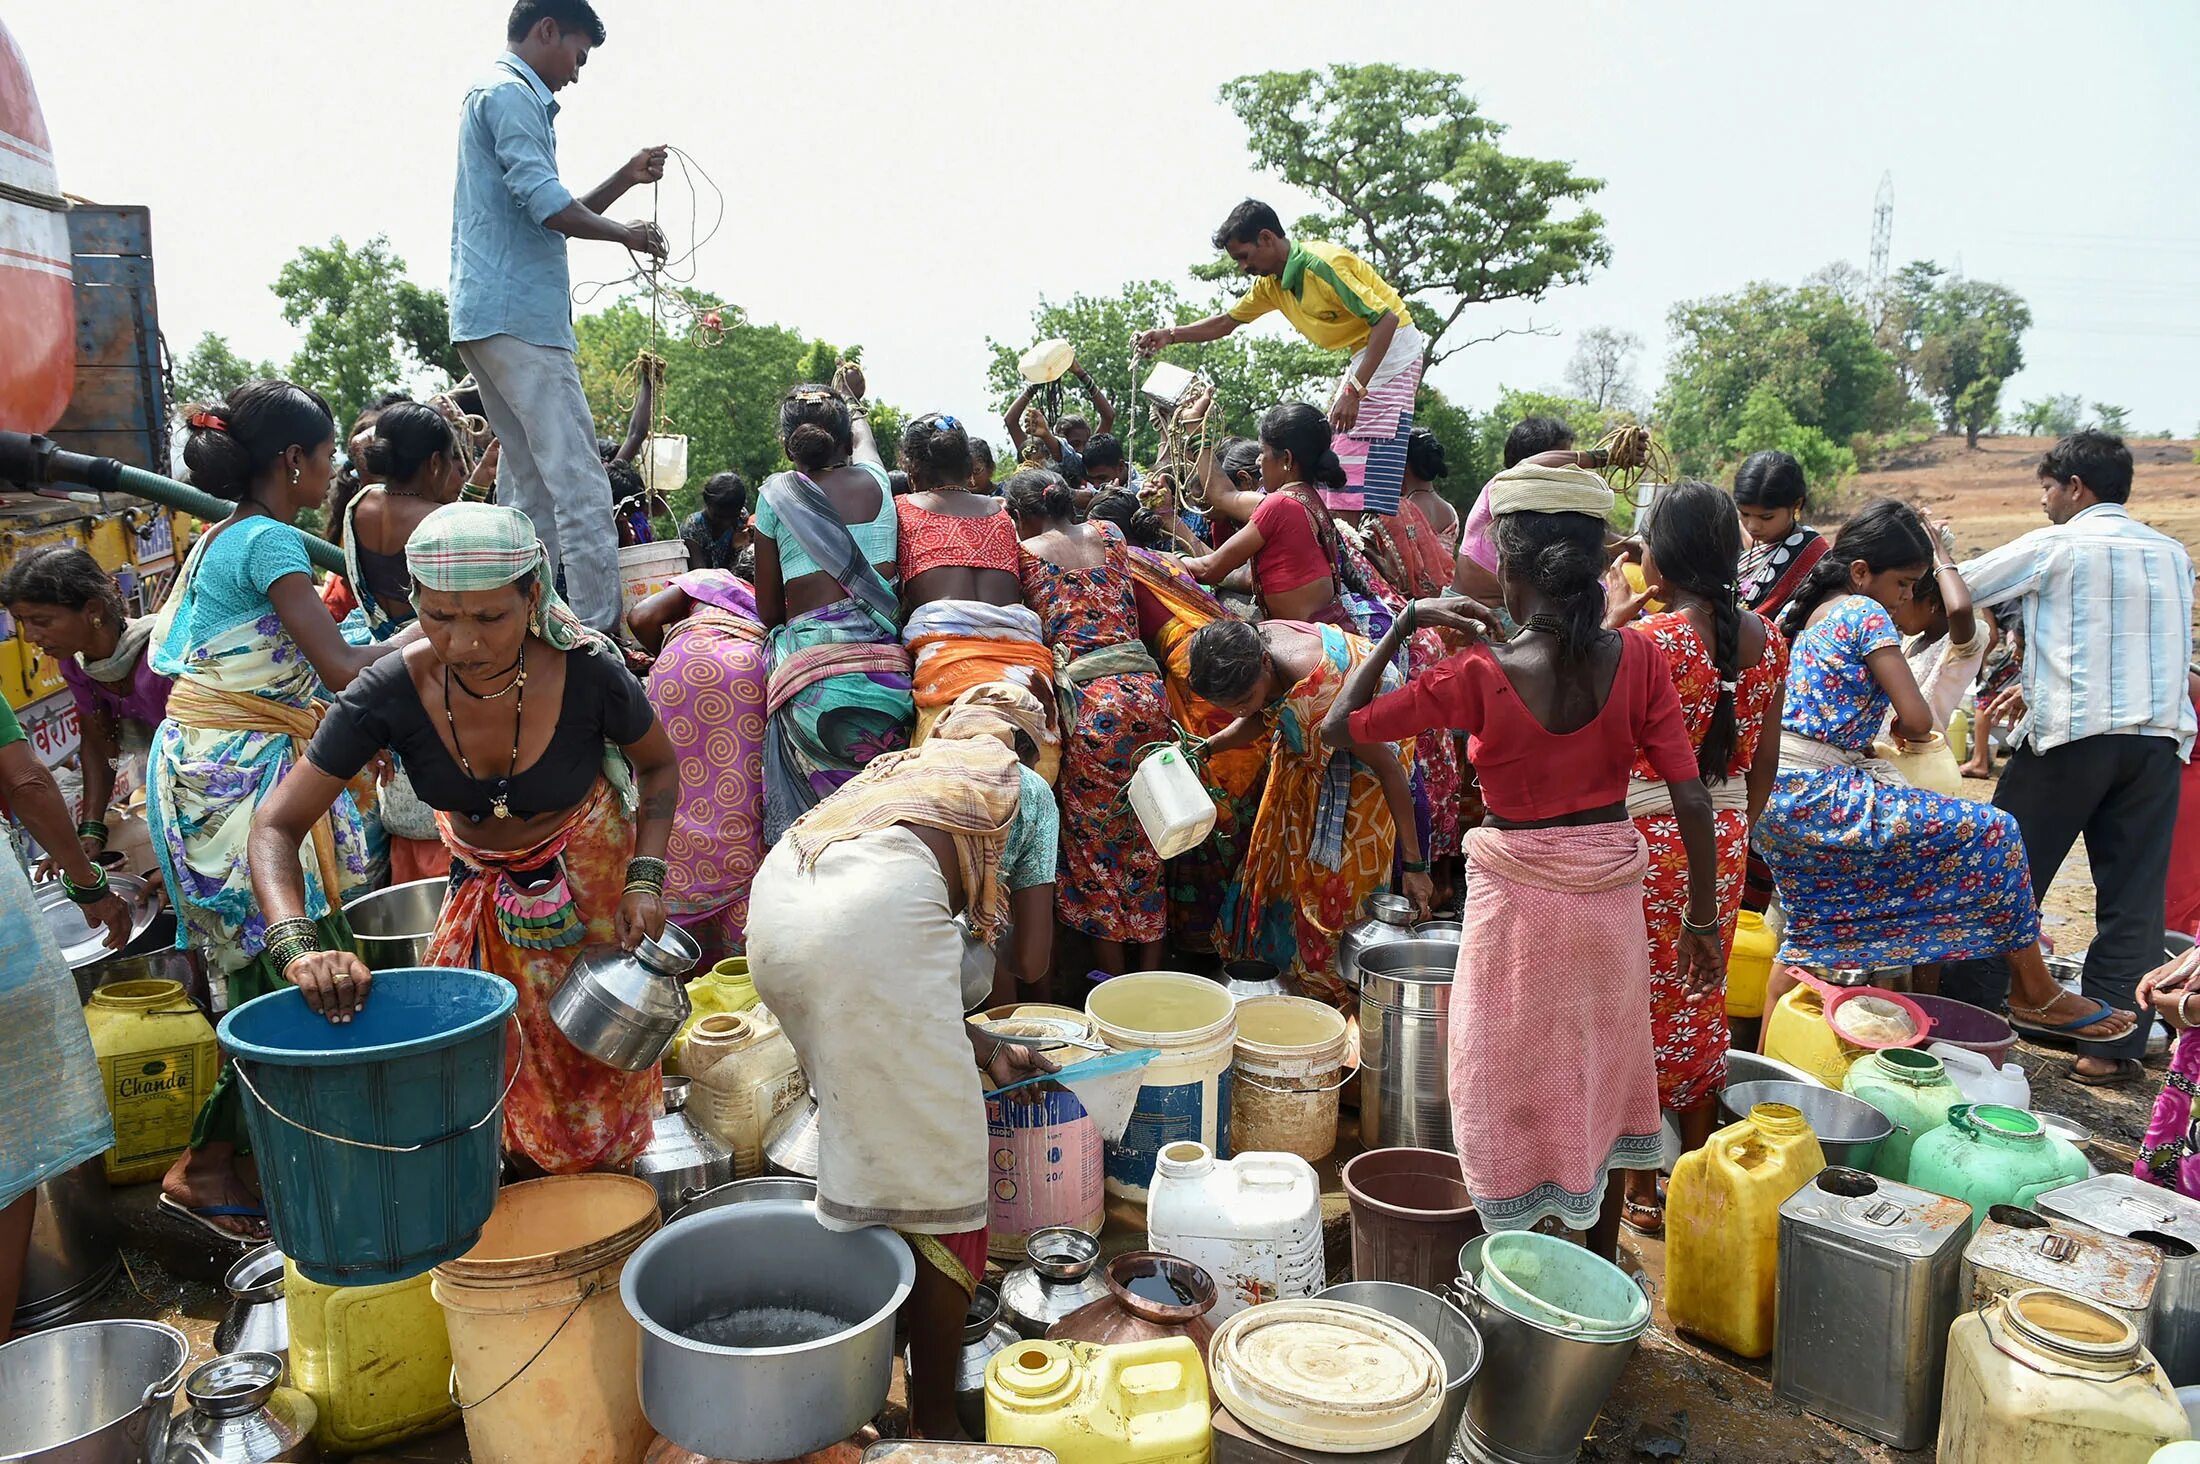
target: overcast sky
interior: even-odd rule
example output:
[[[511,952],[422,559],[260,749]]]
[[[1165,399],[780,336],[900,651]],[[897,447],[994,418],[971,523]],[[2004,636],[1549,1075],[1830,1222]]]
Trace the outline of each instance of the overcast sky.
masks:
[[[1928,257],[2018,289],[2035,311],[2023,370],[2003,401],[2068,391],[2130,407],[2134,428],[2192,434],[2200,418],[2200,201],[2191,149],[2200,132],[2200,7],[2184,3],[1483,3],[1056,4],[598,0],[610,30],[558,119],[565,179],[582,192],[643,143],[669,140],[692,154],[728,196],[727,224],[699,256],[699,283],[765,320],[866,349],[874,392],[905,407],[978,414],[987,334],[1024,344],[1036,301],[1184,271],[1205,258],[1212,225],[1244,193],[1269,197],[1289,219],[1303,201],[1250,168],[1239,123],[1215,98],[1219,83],[1247,71],[1383,60],[1461,72],[1514,151],[1565,159],[1601,179],[1613,254],[1610,268],[1537,304],[1471,310],[1457,329],[1478,335],[1531,320],[1557,334],[1481,345],[1445,363],[1433,380],[1454,398],[1485,405],[1500,384],[1555,388],[1579,330],[1609,324],[1645,339],[1638,377],[1655,386],[1670,304],[1763,279],[1792,282],[1834,259],[1865,263],[1880,175],[1894,175],[1893,263]],[[71,0],[7,6],[5,20],[30,60],[68,192],[151,207],[163,325],[178,353],[211,328],[251,355],[285,358],[296,342],[266,286],[299,245],[386,233],[422,283],[445,285],[457,103],[500,48],[505,7],[490,0]],[[573,244],[575,281],[616,274],[626,257],[612,245]],[[677,249],[689,243],[685,192],[668,182],[662,212]],[[616,214],[647,213],[645,193]]]

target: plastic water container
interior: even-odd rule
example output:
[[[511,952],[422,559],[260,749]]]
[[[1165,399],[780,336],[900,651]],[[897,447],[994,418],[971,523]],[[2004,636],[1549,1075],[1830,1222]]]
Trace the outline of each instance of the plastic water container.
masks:
[[[283,1302],[288,1317],[290,1382],[312,1399],[319,1411],[313,1438],[325,1454],[349,1454],[384,1448],[444,1427],[459,1414],[450,1397],[452,1356],[443,1310],[435,1303],[428,1274],[391,1284],[354,1287],[331,1286],[312,1281],[286,1259]]]
[[[1716,1131],[1702,1148],[1683,1156],[1673,1171],[1666,1204],[1668,1314],[1674,1326],[1748,1358],[1764,1357],[1773,1351],[1780,1206],[1826,1167],[1822,1148],[1798,1109],[1784,1104],[1758,1104],[1743,1121]]]
[[[1313,1164],[1332,1153],[1337,1139],[1339,1095],[1349,1039],[1346,1018],[1326,1003],[1283,994],[1239,999],[1236,1009],[1237,1037],[1233,1067],[1232,1136],[1235,1147],[1246,1151],[1291,1153]]]
[[[1765,1055],[1799,1068],[1830,1088],[1840,1089],[1848,1069],[1863,1050],[1843,1041],[1827,1019],[1828,995],[1822,984],[1791,967],[1790,972],[1804,977],[1775,1004],[1766,1019]]]
[[[641,470],[645,482],[654,493],[668,495],[678,490],[687,480],[689,469],[689,438],[681,433],[650,436]]]
[[[96,991],[83,1009],[117,1140],[103,1158],[109,1183],[125,1184],[160,1178],[188,1145],[197,1114],[214,1087],[220,1064],[214,1030],[178,983],[167,979],[119,982]]]
[[[695,1025],[705,1017],[716,1014],[746,1012],[758,1006],[760,999],[755,990],[746,957],[730,957],[720,962],[685,983],[691,1010],[665,1053],[664,1069],[667,1074],[686,1075],[681,1060],[686,1040]]]
[[[1751,1018],[1762,1016],[1770,972],[1777,952],[1779,937],[1767,927],[1761,914],[1746,909],[1740,912],[1728,964],[1724,1010],[1730,1017]]]
[[[2127,1320],[2083,1300],[2046,1289],[2029,1289],[1995,1300],[1979,1311],[1958,1316],[1950,1332],[1937,1455],[1942,1464],[2145,1464],[2164,1446],[2190,1437],[2190,1427],[2174,1390]]]
[[[2084,1155],[2068,1142],[2049,1133],[2034,1114],[2008,1106],[1959,1103],[1948,1110],[1946,1123],[1917,1139],[1911,1150],[1909,1182],[1917,1187],[1965,1201],[1972,1206],[1974,1229],[1995,1204],[2011,1204],[2030,1208],[2044,1192],[2091,1177]]]
[[[1076,1342],[1023,1342],[996,1353],[987,1366],[985,1389],[985,1436],[991,1446],[1034,1446],[1051,1450],[1059,1464],[1207,1464],[1210,1454],[1212,1405],[1206,1368],[1196,1344],[1184,1336],[1103,1346]]]
[[[669,587],[674,577],[688,570],[688,557],[685,543],[677,539],[625,546],[618,550],[623,602],[622,613],[630,613],[644,599]]]
[[[1232,1065],[1236,1038],[1236,1004],[1225,986],[1200,977],[1174,972],[1139,972],[1113,978],[1092,989],[1085,1006],[1097,1036],[1118,1052],[1150,1050],[1158,1054],[1145,1069],[1132,1114],[1121,1138],[1105,1146],[1106,1192],[1134,1204],[1145,1204],[1160,1151],[1172,1143],[1197,1142],[1221,1157],[1231,1154]]]
[[[1220,1161],[1201,1143],[1178,1143],[1161,1150],[1148,1202],[1148,1247],[1200,1266],[1215,1280],[1218,1296],[1209,1320],[1217,1326],[1246,1307],[1286,1298],[1312,1298],[1325,1284],[1320,1182],[1310,1164],[1290,1154],[1254,1153]]]
[[[767,1009],[757,1006],[740,1013],[708,1015],[691,1029],[682,1052],[682,1066],[692,1084],[687,1110],[692,1120],[733,1149],[736,1178],[749,1178],[764,1171],[763,1142],[773,1120],[803,1097],[807,1090],[793,1046]]]
[[[1948,1043],[1937,1042],[1927,1045],[1926,1052],[1941,1061],[1948,1077],[1959,1090],[1964,1102],[2030,1109],[2029,1079],[2020,1065],[2012,1061],[1998,1066],[1982,1054]]]
[[[1217,817],[1215,804],[1196,770],[1178,746],[1168,744],[1148,754],[1137,766],[1129,785],[1129,801],[1146,836],[1162,858],[1172,858],[1196,848],[1212,830]]]
[[[1963,782],[1955,752],[1949,738],[1935,731],[1927,740],[1904,749],[1888,738],[1875,742],[1872,753],[1892,764],[1915,787],[1953,797],[1963,796]]]

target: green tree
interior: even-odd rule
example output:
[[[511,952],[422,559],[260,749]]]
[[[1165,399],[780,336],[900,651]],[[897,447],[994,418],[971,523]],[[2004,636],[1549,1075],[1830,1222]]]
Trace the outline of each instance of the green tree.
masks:
[[[1760,387],[1767,389],[1798,426],[1817,429],[1830,444],[1844,443],[1855,434],[1883,431],[1900,424],[1905,414],[1905,395],[1891,355],[1877,344],[1862,311],[1825,283],[1791,287],[1758,281],[1733,294],[1677,303],[1668,314],[1674,341],[1656,411],[1683,472],[1708,476],[1725,460],[1741,427],[1739,414]]]
[[[222,335],[210,331],[204,333],[174,369],[174,402],[179,407],[221,401],[236,387],[248,381],[277,376],[277,369],[272,361],[253,362],[238,355]]]
[[[1032,314],[1032,341],[1066,338],[1077,348],[1078,360],[1117,409],[1116,433],[1129,432],[1134,386],[1128,343],[1137,332],[1161,324],[1186,324],[1213,312],[1213,302],[1193,302],[1166,280],[1133,281],[1113,295],[1076,294],[1064,302],[1042,301]],[[1345,357],[1312,346],[1294,334],[1287,338],[1238,334],[1212,343],[1174,346],[1161,353],[1160,359],[1206,375],[1216,383],[1222,428],[1235,435],[1253,435],[1260,413],[1281,401],[1322,399],[1342,368]],[[1025,347],[988,338],[988,379],[995,411],[1004,413],[1023,386],[1015,365]],[[1158,437],[1149,404],[1137,402],[1137,431],[1126,447],[1136,461],[1151,462],[1158,451]],[[1082,390],[1074,380],[1064,382],[1065,404],[1077,402]]]
[[[2024,402],[2014,418],[2014,424],[2029,436],[2063,436],[2077,431],[2084,423],[2084,400],[2076,394],[2050,396]]]
[[[2092,403],[2093,420],[2092,425],[2102,431],[2123,435],[2129,432],[2129,409],[2121,406],[2099,401]]]
[[[1994,390],[2022,367],[2021,337],[2032,321],[2027,302],[2006,286],[1949,274],[1931,261],[1915,261],[1899,271],[1890,290],[1884,330],[1895,351],[1900,368],[1913,390],[1933,405],[1945,430],[1966,429],[1968,445],[1976,447],[1976,412],[1966,413],[1962,403],[1977,383],[1991,377],[1997,381]],[[1984,398],[1972,395],[1973,408]]]
[[[290,378],[326,396],[341,422],[348,422],[379,392],[428,373],[455,379],[464,371],[449,340],[448,306],[442,293],[407,280],[404,260],[394,254],[386,238],[378,235],[356,249],[336,237],[326,246],[305,246],[281,269],[273,286],[288,324],[305,326],[305,340],[289,366]]]
[[[623,438],[634,402],[634,362],[646,345],[666,361],[665,385],[657,413],[666,432],[688,437],[688,479],[670,498],[676,516],[694,511],[703,481],[716,472],[733,468],[754,484],[787,466],[778,436],[777,407],[787,388],[799,382],[828,382],[839,359],[858,354],[783,327],[753,323],[736,307],[717,303],[698,291],[681,291],[683,302],[697,317],[715,310],[723,330],[707,340],[690,333],[661,335],[651,347],[649,314],[631,298],[576,321],[576,360],[601,435]],[[890,465],[898,442],[901,414],[893,408],[874,402],[869,420]]]
[[[1726,459],[1734,462],[1758,451],[1777,450],[1793,456],[1802,468],[1812,489],[1829,491],[1856,470],[1855,455],[1850,448],[1836,444],[1820,428],[1798,424],[1781,396],[1770,382],[1762,382],[1752,390],[1733,419],[1733,431],[1726,443]]]
[[[1241,76],[1223,85],[1220,94],[1245,125],[1258,164],[1324,201],[1322,210],[1296,221],[1294,231],[1334,239],[1350,248],[1402,293],[1427,338],[1429,366],[1478,341],[1454,338],[1448,350],[1440,345],[1469,306],[1511,299],[1537,300],[1554,288],[1582,282],[1610,260],[1602,216],[1581,204],[1604,186],[1562,162],[1509,155],[1498,144],[1507,128],[1484,115],[1459,75],[1373,64]]]
[[[2000,420],[1999,403],[2003,382],[1999,376],[1990,374],[1974,379],[1957,398],[1955,404],[1956,419],[1966,432],[1967,447],[1976,449],[1979,433],[1997,428]]]

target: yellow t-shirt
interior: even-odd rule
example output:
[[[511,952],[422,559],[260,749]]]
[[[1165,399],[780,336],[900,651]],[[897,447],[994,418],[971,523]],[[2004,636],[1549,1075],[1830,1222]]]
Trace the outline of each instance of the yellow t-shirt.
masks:
[[[1233,319],[1246,324],[1276,309],[1308,340],[1321,348],[1358,352],[1367,344],[1372,326],[1387,311],[1396,314],[1401,329],[1412,325],[1410,314],[1398,293],[1357,256],[1333,243],[1311,239],[1294,242],[1280,276],[1263,276],[1228,313]]]

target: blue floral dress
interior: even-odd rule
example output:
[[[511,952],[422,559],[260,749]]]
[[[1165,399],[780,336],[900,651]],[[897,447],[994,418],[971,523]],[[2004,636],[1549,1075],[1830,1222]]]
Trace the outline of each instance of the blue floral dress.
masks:
[[[1783,766],[1752,840],[1772,867],[1787,920],[1780,959],[1822,966],[1865,967],[1928,963],[2007,952],[2036,942],[2040,930],[2023,840],[2013,816],[1991,805],[1876,781],[1861,767],[1806,769]],[[1874,650],[1900,647],[1900,636],[1885,609],[1867,597],[1849,596],[1794,640],[1786,689],[1783,729],[1866,756],[1891,704],[1864,662]]]

